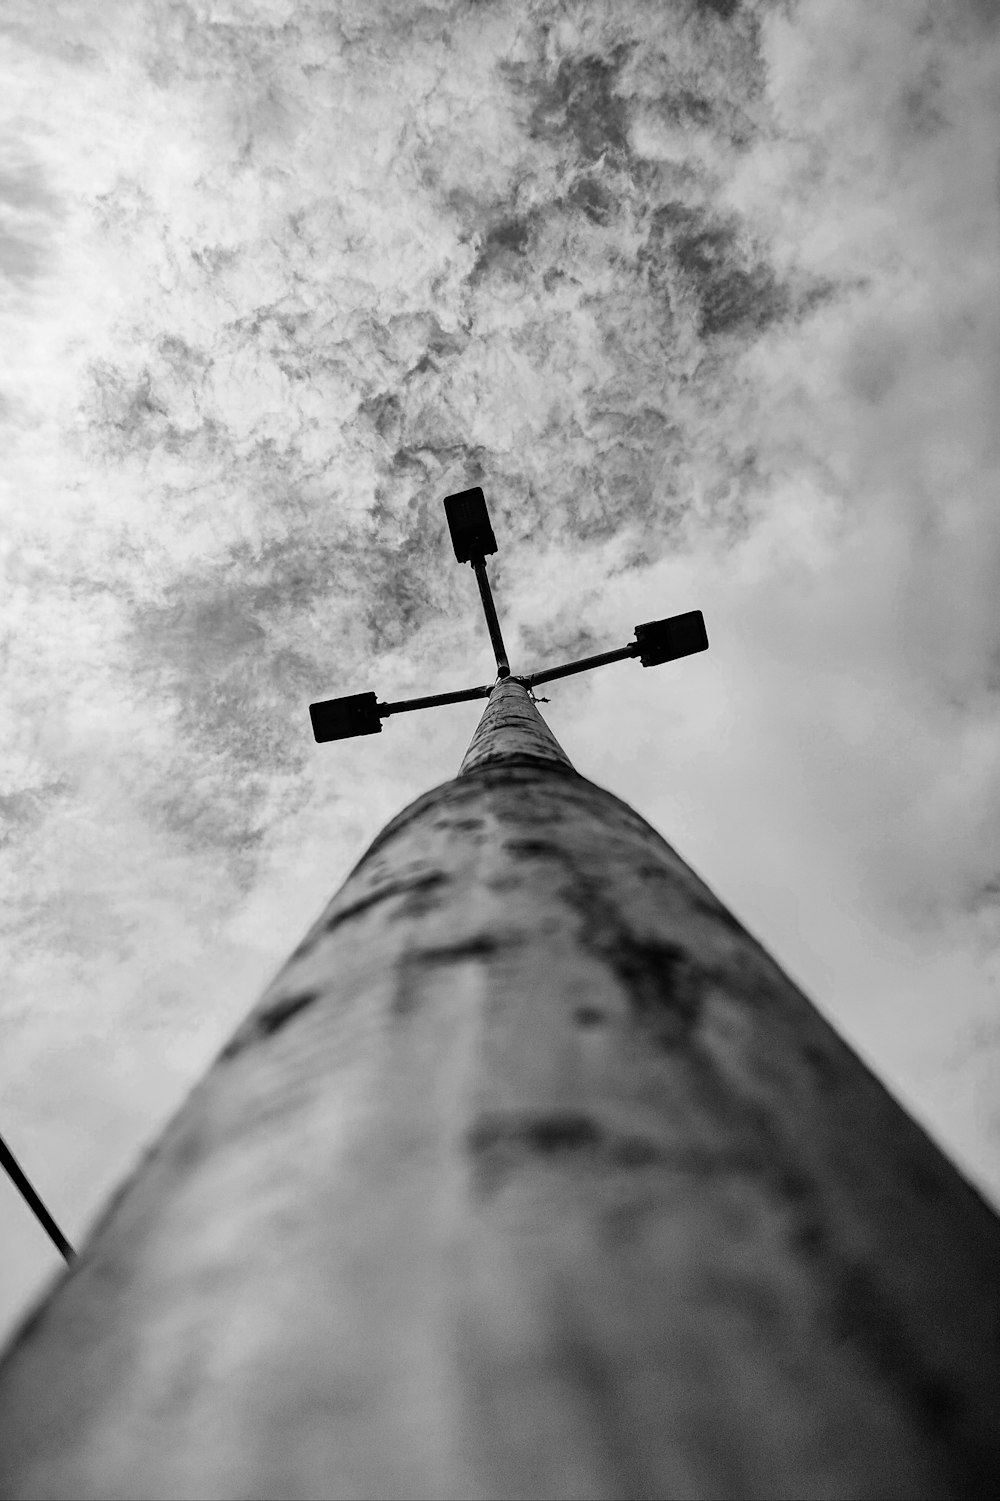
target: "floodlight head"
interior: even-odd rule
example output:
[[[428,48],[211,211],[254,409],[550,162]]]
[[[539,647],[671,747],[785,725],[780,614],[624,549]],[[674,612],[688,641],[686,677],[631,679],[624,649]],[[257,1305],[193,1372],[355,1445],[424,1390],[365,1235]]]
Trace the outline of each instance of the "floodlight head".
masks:
[[[639,653],[641,664],[645,667],[658,665],[677,658],[707,649],[709,645],[703,615],[699,609],[664,620],[646,623],[635,628],[635,638],[640,649]]]
[[[497,544],[490,521],[483,492],[479,486],[444,497],[444,506],[457,561],[461,563],[482,558],[497,551]]]
[[[375,692],[369,692],[311,704],[309,711],[316,743],[382,732],[382,727]]]

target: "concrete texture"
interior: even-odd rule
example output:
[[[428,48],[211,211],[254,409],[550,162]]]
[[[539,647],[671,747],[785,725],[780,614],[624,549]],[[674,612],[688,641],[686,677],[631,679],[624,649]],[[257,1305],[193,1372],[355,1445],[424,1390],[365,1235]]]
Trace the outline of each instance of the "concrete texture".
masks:
[[[572,770],[570,761],[536,708],[529,694],[515,679],[506,678],[496,684],[462,763],[459,774],[464,775],[483,766],[513,757],[527,757],[547,763],[556,762]]]
[[[497,687],[458,778],[424,795],[384,829],[107,1213],[60,1284],[20,1331],[0,1367],[0,1495],[13,1498],[888,1497],[994,1497],[1000,1490],[1000,1221],[762,950],[643,818],[573,771],[522,687]]]

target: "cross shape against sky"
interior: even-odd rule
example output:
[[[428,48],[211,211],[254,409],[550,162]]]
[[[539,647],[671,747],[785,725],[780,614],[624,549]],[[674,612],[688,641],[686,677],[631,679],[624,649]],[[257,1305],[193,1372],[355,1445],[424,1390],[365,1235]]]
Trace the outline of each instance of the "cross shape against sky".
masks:
[[[635,656],[644,667],[655,666],[709,648],[702,612],[695,610],[662,620],[644,623],[635,627],[635,640],[627,646],[514,678],[526,688]],[[471,563],[477,579],[485,618],[496,660],[498,681],[512,676],[484,559],[498,550],[482,489],[474,488],[445,497],[444,504],[456,560]],[[310,715],[317,743],[381,732],[381,719],[391,714],[489,697],[493,684],[392,703],[379,703],[373,691],[310,704]]]

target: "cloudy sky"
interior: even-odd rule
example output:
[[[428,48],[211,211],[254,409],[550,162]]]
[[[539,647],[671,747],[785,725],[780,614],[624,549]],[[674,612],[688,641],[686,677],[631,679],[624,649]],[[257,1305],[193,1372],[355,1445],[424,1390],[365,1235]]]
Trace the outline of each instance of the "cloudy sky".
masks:
[[[0,750],[0,1130],[74,1242],[389,816],[456,770],[482,709],[477,702],[387,721],[381,738],[316,747],[308,701],[372,688],[385,700],[487,682],[495,674],[472,572],[453,562],[440,500],[481,483],[501,546],[491,572],[515,672],[622,645],[640,621],[701,607],[712,650],[652,672],[631,661],[546,687],[545,716],[578,769],[638,807],[761,940],[993,1202],[1000,1204],[1000,235],[1000,7],[991,0],[585,0],[0,0],[0,542],[4,567]],[[0,1182],[0,1336],[59,1267],[58,1257],[12,1188]]]

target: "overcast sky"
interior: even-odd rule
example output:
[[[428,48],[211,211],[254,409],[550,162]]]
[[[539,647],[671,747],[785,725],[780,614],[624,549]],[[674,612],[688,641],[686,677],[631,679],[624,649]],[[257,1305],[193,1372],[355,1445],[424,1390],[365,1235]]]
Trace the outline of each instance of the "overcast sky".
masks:
[[[993,1202],[1000,1203],[1000,271],[1000,7],[988,0],[773,0],[430,0],[0,0],[0,545],[2,552],[0,1130],[75,1243],[388,817],[456,770],[482,710],[477,702],[387,721],[379,739],[315,746],[308,701],[372,688],[385,700],[488,682],[495,674],[472,571],[453,562],[441,498],[481,483],[501,548],[490,569],[515,672],[625,644],[638,622],[701,607],[711,651],[650,672],[629,661],[543,688],[543,714],[578,769],[640,810],[760,939]],[[7,1181],[0,1183],[0,1336],[61,1263]]]

